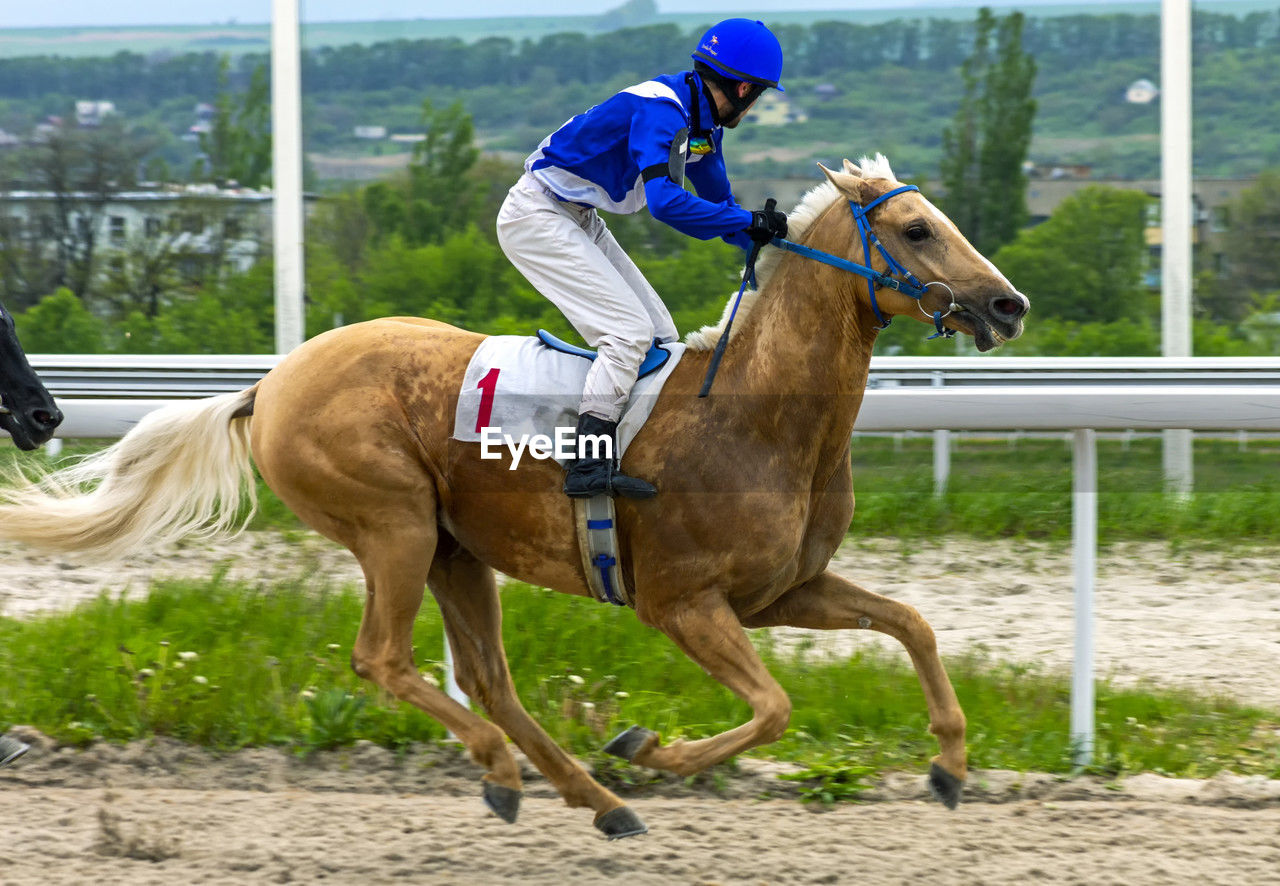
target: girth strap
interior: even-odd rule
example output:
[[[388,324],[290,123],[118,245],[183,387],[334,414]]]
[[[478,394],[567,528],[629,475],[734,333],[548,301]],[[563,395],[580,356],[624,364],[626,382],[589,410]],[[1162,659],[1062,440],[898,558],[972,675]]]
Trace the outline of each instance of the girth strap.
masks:
[[[634,604],[622,579],[619,562],[616,514],[613,498],[607,495],[599,495],[588,498],[573,498],[578,544],[589,589],[596,600],[619,606],[630,606]]]

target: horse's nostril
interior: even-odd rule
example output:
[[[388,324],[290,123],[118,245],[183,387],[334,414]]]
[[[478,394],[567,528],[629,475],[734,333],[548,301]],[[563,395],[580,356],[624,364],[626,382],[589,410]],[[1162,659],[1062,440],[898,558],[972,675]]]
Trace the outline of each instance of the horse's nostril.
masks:
[[[44,410],[36,410],[31,413],[33,422],[43,427],[54,427],[61,423],[62,417],[60,411],[51,412]]]
[[[1015,318],[1021,316],[1024,310],[1024,304],[1019,300],[1007,297],[1000,297],[993,300],[991,304],[992,310],[999,315],[1004,317]]]

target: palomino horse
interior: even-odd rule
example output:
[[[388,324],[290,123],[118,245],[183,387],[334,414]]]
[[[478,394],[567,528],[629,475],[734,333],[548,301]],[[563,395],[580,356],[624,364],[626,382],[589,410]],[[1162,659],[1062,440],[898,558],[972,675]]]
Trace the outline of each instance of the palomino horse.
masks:
[[[479,446],[449,441],[465,366],[483,336],[428,320],[395,317],[332,330],[298,347],[252,389],[153,413],[110,450],[8,495],[0,511],[0,536],[54,549],[119,555],[188,534],[230,528],[254,459],[267,484],[311,527],[351,549],[363,567],[368,595],[352,654],[353,670],[435,717],[461,740],[484,769],[483,798],[501,818],[514,821],[521,794],[521,773],[503,735],[509,735],[572,807],[590,807],[596,827],[612,838],[644,832],[642,821],[549,738],[517,701],[502,644],[496,571],[570,594],[589,595],[568,500],[561,492],[562,472],[553,461],[528,462],[512,473],[506,460],[481,459]],[[854,513],[849,447],[878,327],[865,279],[796,254],[774,254],[760,265],[758,296],[742,306],[711,396],[697,399],[716,331],[696,334],[643,430],[628,449],[625,469],[658,485],[656,499],[617,502],[624,574],[639,620],[666,633],[684,652],[751,706],[752,719],[717,736],[664,744],[655,732],[633,726],[607,748],[635,763],[687,775],[780,737],[790,721],[789,697],[766,669],[743,629],[782,625],[810,628],[871,628],[902,641],[918,672],[940,753],[931,767],[930,784],[947,806],[956,804],[966,772],[965,721],[925,620],[912,608],[872,593],[826,569]],[[983,351],[1019,334],[1028,301],[914,189],[876,206],[871,224],[883,245],[923,279],[946,284],[924,294],[950,327],[973,335]],[[863,170],[849,163],[806,197],[789,221],[796,238],[811,247],[865,262],[849,203],[868,205],[899,186],[882,156]],[[411,630],[426,584],[440,606],[462,689],[492,718],[488,722],[422,679],[411,658]],[[889,289],[879,293],[878,312],[922,316],[918,301]],[[101,483],[86,495],[78,486],[85,481]]]
[[[4,307],[0,304],[0,428],[8,432],[17,446],[23,450],[33,450],[51,438],[64,416],[32,368],[17,338],[12,317]]]

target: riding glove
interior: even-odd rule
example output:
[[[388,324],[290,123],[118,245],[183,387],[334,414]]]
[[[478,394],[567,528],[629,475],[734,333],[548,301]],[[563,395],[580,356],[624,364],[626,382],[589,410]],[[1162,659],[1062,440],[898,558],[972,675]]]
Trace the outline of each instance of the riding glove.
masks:
[[[785,213],[775,210],[761,210],[752,212],[752,220],[746,231],[749,237],[757,244],[765,244],[776,238],[785,239],[787,234],[787,217]]]

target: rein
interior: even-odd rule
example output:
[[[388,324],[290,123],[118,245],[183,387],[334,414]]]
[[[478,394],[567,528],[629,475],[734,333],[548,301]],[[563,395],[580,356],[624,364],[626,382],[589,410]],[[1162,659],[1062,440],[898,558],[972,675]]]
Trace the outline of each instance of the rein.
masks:
[[[859,264],[831,254],[780,238],[774,238],[772,245],[810,259],[862,276],[868,281],[871,307],[881,329],[889,327],[891,320],[883,316],[878,304],[875,291],[880,287],[891,289],[920,301],[931,286],[944,284],[923,284],[888,252],[871,229],[867,213],[876,206],[901,193],[920,190],[916,185],[906,185],[887,192],[864,206],[850,199],[849,204],[859,230],[866,264]],[[941,320],[959,307],[953,301],[946,312],[936,311],[931,314],[936,332],[927,339],[950,338],[955,334],[955,330],[944,327]],[[877,271],[870,267],[872,245],[880,253],[890,270],[886,273]]]

